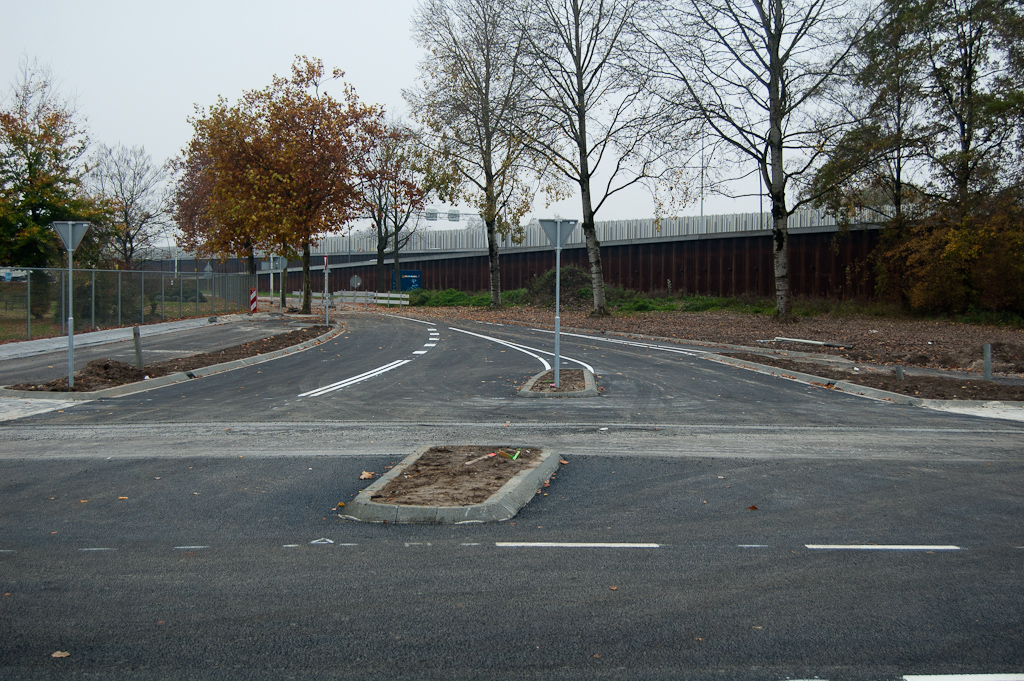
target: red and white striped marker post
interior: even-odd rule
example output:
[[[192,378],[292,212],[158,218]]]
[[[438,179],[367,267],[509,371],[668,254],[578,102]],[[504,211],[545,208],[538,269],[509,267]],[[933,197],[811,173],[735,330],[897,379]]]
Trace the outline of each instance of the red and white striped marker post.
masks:
[[[250,288],[250,299],[249,310],[250,314],[257,312],[257,288]]]

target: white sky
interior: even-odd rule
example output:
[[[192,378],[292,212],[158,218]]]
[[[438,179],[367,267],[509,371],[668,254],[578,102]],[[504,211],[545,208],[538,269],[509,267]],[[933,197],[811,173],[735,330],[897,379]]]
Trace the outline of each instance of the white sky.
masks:
[[[356,0],[270,2],[266,0],[174,0],[158,3],[141,0],[0,0],[4,29],[0,45],[0,91],[5,93],[17,77],[21,59],[36,59],[50,66],[63,94],[74,96],[94,143],[143,145],[158,164],[180,152],[191,136],[188,119],[197,104],[205,108],[222,95],[233,103],[243,91],[266,87],[274,74],[286,76],[297,53],[322,59],[326,70],[341,68],[364,102],[383,104],[390,115],[406,113],[401,90],[413,86],[421,53],[410,36],[410,20],[418,0]],[[610,199],[598,214],[598,220],[652,217],[652,204],[644,189]],[[733,200],[712,196],[705,199],[704,213],[758,211],[758,199]],[[540,197],[535,205],[535,216],[580,217],[579,198],[572,197],[547,208]],[[698,203],[683,208],[683,214],[699,214]]]

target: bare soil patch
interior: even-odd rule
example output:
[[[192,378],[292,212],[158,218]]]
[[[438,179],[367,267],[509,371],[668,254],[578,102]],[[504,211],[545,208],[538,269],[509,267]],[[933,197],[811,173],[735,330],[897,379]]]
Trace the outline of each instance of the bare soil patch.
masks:
[[[519,472],[535,465],[541,456],[538,449],[511,446],[493,447],[478,445],[432,447],[370,499],[376,503],[433,506],[465,506],[484,502]]]
[[[906,375],[904,379],[899,379],[891,369],[876,370],[869,367],[845,369],[827,366],[812,360],[803,361],[753,353],[726,353],[726,356],[767,365],[786,370],[801,372],[835,380],[840,380],[901,394],[930,399],[980,400],[987,401],[1024,401],[1024,385],[1012,385],[988,381],[949,377]]]
[[[191,371],[222,363],[248,358],[290,347],[325,334],[329,328],[323,324],[299,328],[258,340],[217,351],[146,364],[141,372],[134,364],[108,359],[94,359],[74,374],[74,387],[69,390],[67,376],[41,384],[20,384],[9,387],[16,390],[52,392],[89,392],[145,380],[173,373]]]
[[[534,382],[530,392],[553,393],[578,392],[584,390],[586,386],[585,378],[583,369],[560,369],[558,385],[556,388],[554,381],[554,371],[552,370],[547,372]]]

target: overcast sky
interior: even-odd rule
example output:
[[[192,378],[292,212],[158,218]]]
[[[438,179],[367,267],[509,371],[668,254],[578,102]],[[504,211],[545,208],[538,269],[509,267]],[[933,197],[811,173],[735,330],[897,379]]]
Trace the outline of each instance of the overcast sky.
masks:
[[[266,0],[174,0],[158,3],[141,0],[0,0],[5,33],[0,41],[0,84],[5,94],[17,77],[21,59],[34,59],[50,66],[62,93],[74,95],[94,143],[142,145],[158,163],[178,154],[191,137],[187,120],[196,105],[206,108],[220,95],[233,102],[246,90],[268,86],[273,74],[288,76],[295,54],[321,58],[327,71],[338,66],[364,102],[383,104],[390,115],[406,114],[401,90],[414,84],[421,52],[411,39],[410,21],[418,0],[355,0],[271,2]],[[651,217],[651,201],[641,189],[606,205],[598,214],[598,220]],[[578,197],[546,208],[541,197],[534,208],[539,216],[579,217]],[[708,198],[705,203],[705,213],[758,210],[756,199],[743,202]],[[683,214],[699,214],[699,204],[685,207]]]

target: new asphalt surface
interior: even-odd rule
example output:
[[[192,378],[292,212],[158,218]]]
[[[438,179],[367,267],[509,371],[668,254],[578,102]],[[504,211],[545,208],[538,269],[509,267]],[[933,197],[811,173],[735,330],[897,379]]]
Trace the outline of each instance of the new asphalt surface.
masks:
[[[700,348],[662,342],[627,344],[620,338],[563,336],[563,366],[591,366],[603,391],[597,399],[529,400],[516,397],[517,387],[551,361],[550,332],[472,323],[434,324],[388,316],[356,314],[344,317],[345,333],[311,349],[252,366],[119,398],[69,405],[0,423],[0,678],[94,678],[490,678],[899,679],[906,675],[1024,673],[1021,424],[870,400],[710,362]],[[464,526],[403,526],[355,523],[338,518],[338,506],[362,489],[361,471],[383,472],[420,445],[452,442],[550,446],[571,463],[510,522]],[[3,383],[20,360],[0,361]],[[179,349],[168,333],[165,350]]]

